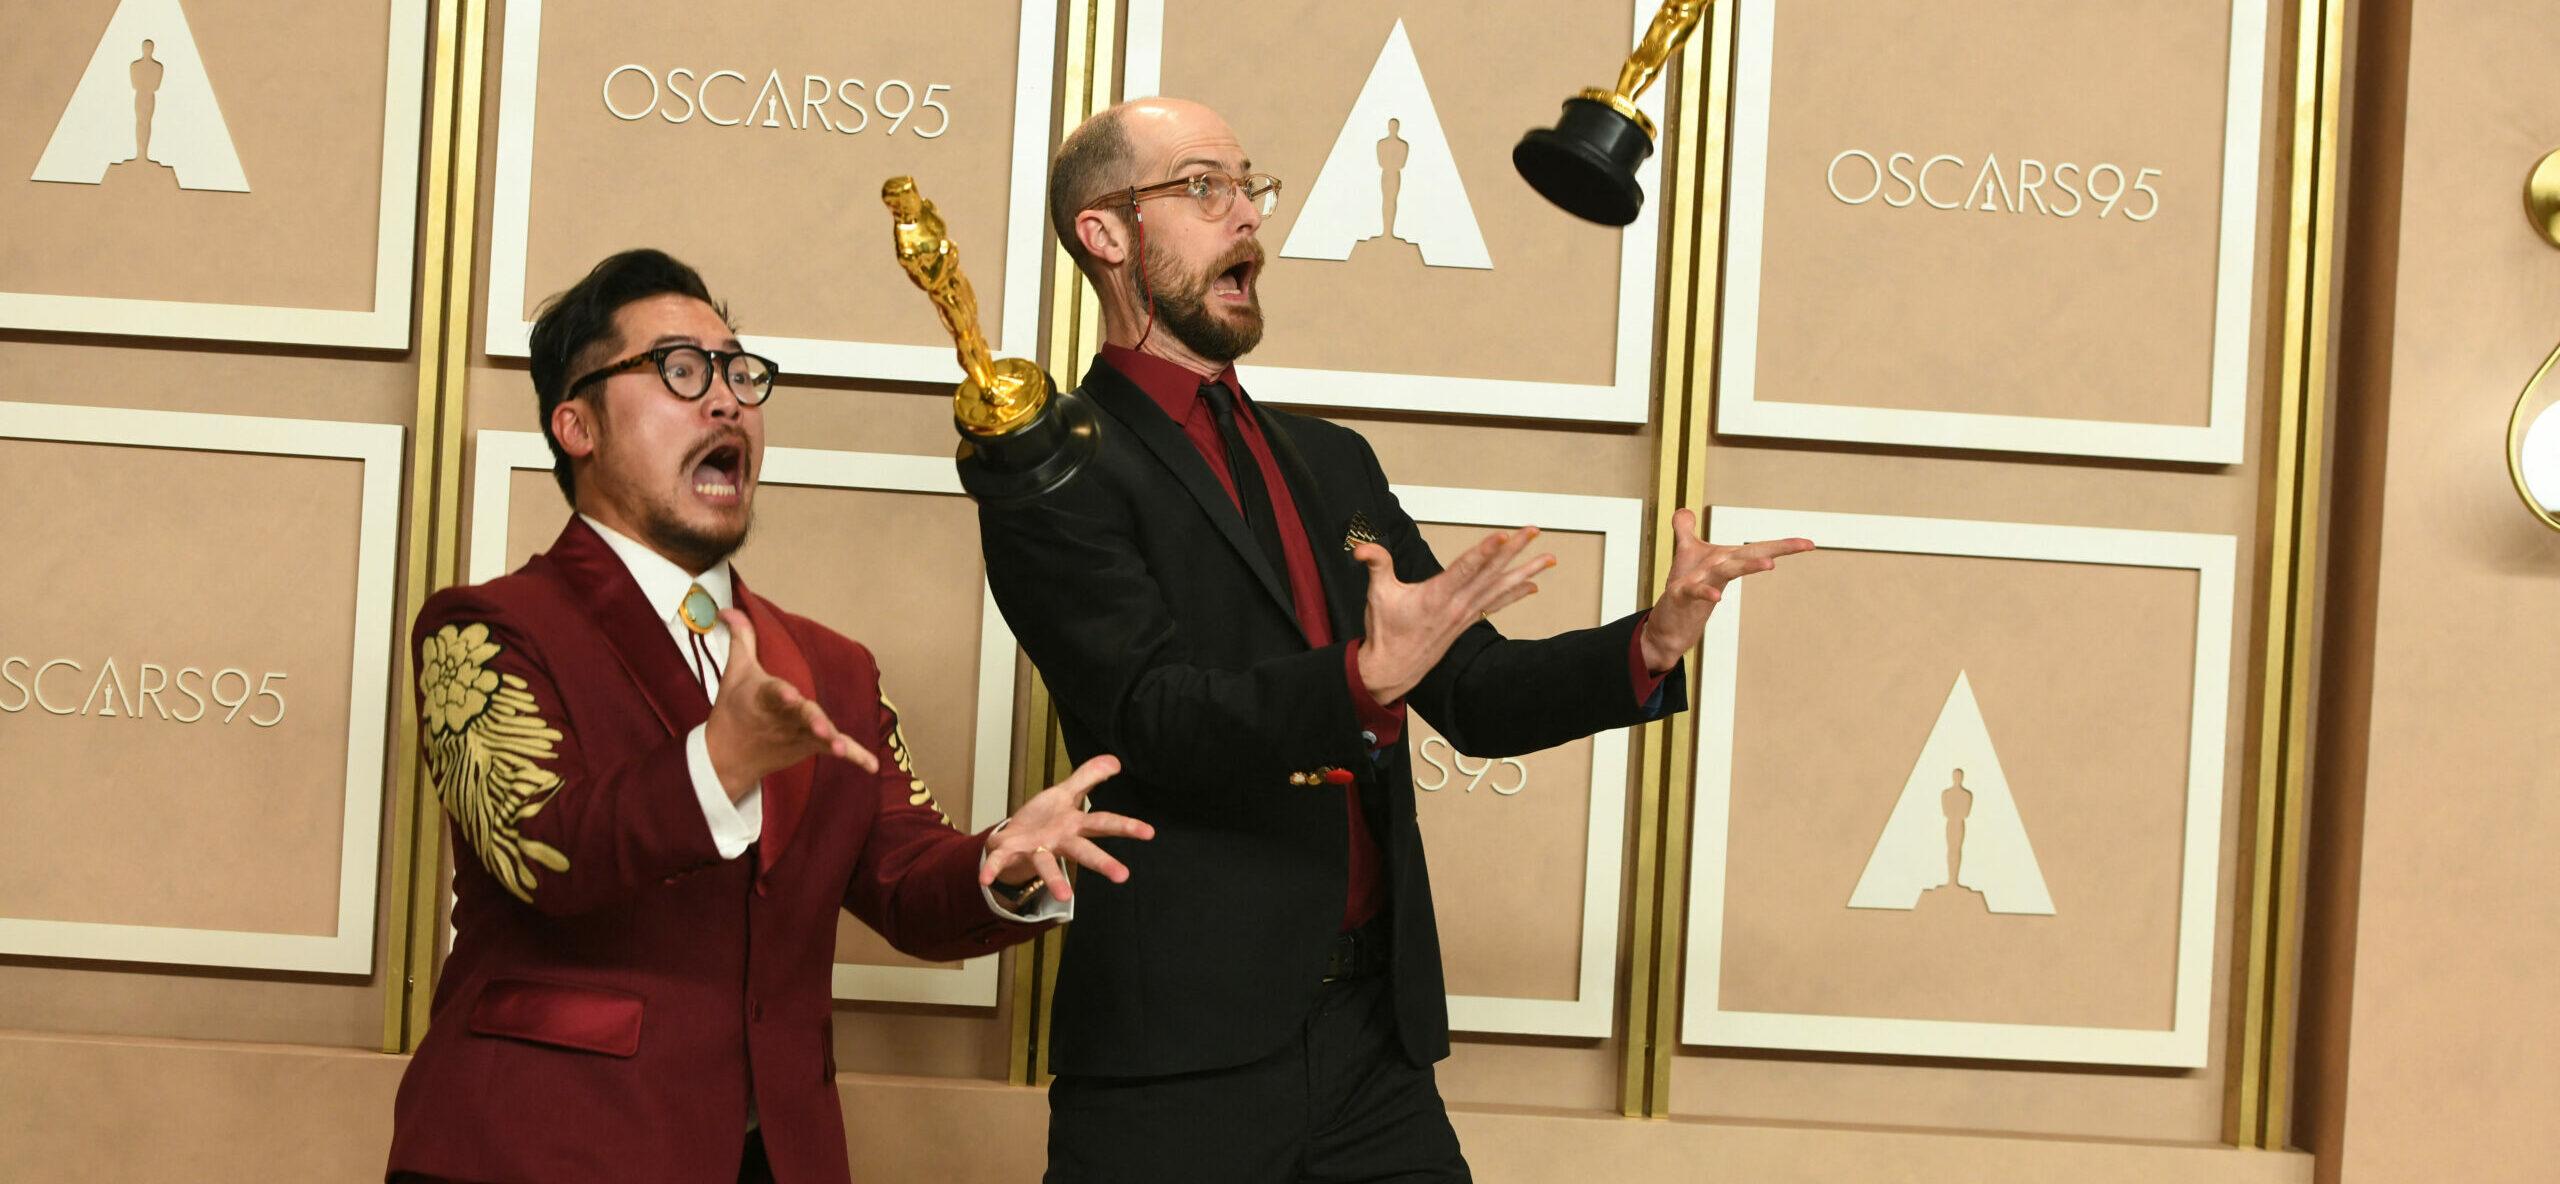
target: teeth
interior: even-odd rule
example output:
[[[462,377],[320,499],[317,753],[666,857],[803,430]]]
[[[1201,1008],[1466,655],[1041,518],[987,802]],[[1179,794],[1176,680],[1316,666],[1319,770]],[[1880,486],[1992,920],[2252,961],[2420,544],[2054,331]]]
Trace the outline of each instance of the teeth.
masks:
[[[724,483],[696,483],[693,488],[697,493],[709,496],[727,497],[737,495],[738,489],[734,484]]]

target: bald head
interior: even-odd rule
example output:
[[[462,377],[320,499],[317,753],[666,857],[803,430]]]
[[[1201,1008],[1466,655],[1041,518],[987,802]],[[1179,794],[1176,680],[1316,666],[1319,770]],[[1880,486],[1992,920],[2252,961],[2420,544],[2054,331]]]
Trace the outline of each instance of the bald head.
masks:
[[[1077,216],[1097,199],[1116,190],[1168,179],[1180,168],[1186,146],[1204,143],[1234,143],[1234,134],[1216,112],[1202,104],[1178,98],[1154,97],[1126,101],[1095,114],[1069,134],[1052,160],[1048,197],[1054,232],[1080,266],[1090,271],[1090,257],[1075,227]]]
[[[1103,194],[1128,186],[1136,165],[1125,117],[1130,104],[1121,104],[1094,115],[1071,132],[1057,152],[1051,164],[1048,199],[1054,232],[1081,269],[1089,266],[1089,256],[1074,227],[1077,215]]]

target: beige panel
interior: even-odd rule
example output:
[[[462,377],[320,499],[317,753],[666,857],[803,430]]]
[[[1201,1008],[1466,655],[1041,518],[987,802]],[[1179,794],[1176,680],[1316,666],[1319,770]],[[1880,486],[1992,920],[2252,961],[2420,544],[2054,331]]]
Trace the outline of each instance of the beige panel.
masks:
[[[1427,836],[1444,969],[1450,994],[1570,1000],[1578,997],[1584,871],[1592,794],[1618,788],[1592,786],[1592,741],[1585,739],[1504,763],[1457,752],[1417,714],[1407,717],[1420,824]],[[1538,579],[1539,593],[1494,615],[1494,623],[1509,636],[1535,638],[1601,623],[1602,537],[1594,534],[1544,533],[1532,551],[1555,554],[1559,567]],[[1425,525],[1421,532],[1437,554],[1455,557],[1489,532],[1477,527]]]
[[[0,1143],[0,1177],[37,1184],[105,1179],[194,1181],[351,1180],[378,1175],[389,1140],[392,1096],[406,1058],[261,1047],[0,1037],[0,1100],[11,1104],[25,1137]],[[1887,1179],[1915,1184],[2155,1184],[2307,1184],[2312,1166],[2308,1156],[2190,1145],[2008,1138],[1975,1134],[1644,1121],[1510,1109],[1458,1107],[1451,1116],[1476,1177],[1488,1184],[1542,1184],[1585,1178],[1644,1184],[1689,1184],[1702,1178],[1745,1184]],[[1046,1092],[1010,1086],[847,1074],[837,1080],[849,1160],[855,1180],[1009,1184],[1037,1178],[1045,1163]]]
[[[1718,1184],[1830,1184],[1841,1181],[1891,1181],[1895,1184],[2231,1184],[2308,1184],[2313,1164],[2301,1154],[2245,1151],[2211,1145],[2018,1138],[1972,1132],[1940,1132],[1737,1124],[1683,1120],[1648,1122],[1487,1110],[1451,1114],[1477,1179],[1487,1184],[1546,1184],[1566,1180],[1693,1182],[1710,1179]]]
[[[2227,1],[2136,6],[1819,0],[1779,5],[1771,116],[1758,395],[1761,400],[2191,425],[2207,422],[2231,13]],[[1964,210],[1934,209],[1896,182],[1862,205],[1843,204],[1830,187],[1859,198],[1877,181],[1873,167],[1852,158],[1829,177],[1835,156],[1856,149],[1886,163],[1893,153],[1964,158],[1930,174],[1936,202],[1973,202]],[[2018,190],[2025,159],[2045,174],[2066,161],[2085,172],[2112,163],[2122,174],[2078,183],[2083,200],[2043,186],[2051,217]],[[2144,168],[2159,168],[2157,215],[2135,223],[2154,203],[2128,187]],[[2008,197],[1994,197],[1987,162],[1996,157]],[[2093,195],[2123,190],[2113,215]]]
[[[0,1022],[29,1030],[270,1041],[356,1048],[381,1040],[382,1006],[379,979],[278,973],[142,968],[50,959],[0,958]],[[118,405],[146,409],[376,422],[405,422],[414,407],[416,375],[413,363],[258,350],[180,348],[160,345],[93,345],[22,336],[0,342],[0,372],[43,376],[42,383],[12,385],[9,400]],[[147,879],[172,896],[194,890],[199,858],[152,869]],[[384,898],[377,913],[377,967],[384,965],[381,947],[396,939],[399,902]],[[409,710],[405,690],[390,688],[393,710]],[[251,505],[268,491],[253,489],[232,505]],[[177,503],[181,508],[224,493],[218,490]],[[120,537],[130,528],[119,521],[101,537]],[[383,834],[389,836],[391,802],[385,794]],[[343,768],[329,779],[343,787]]]
[[[2252,807],[2254,670],[2264,628],[2253,616],[2234,640],[2234,686],[2226,728],[2235,741],[2226,755],[2220,867],[2208,1062],[2200,1071],[2168,1072],[1784,1053],[1710,1054],[1684,1049],[1673,1060],[1670,1100],[1676,1113],[1723,1119],[1858,1124],[2213,1143],[2223,1139],[2230,995],[2227,968],[2243,851],[2239,819]],[[1705,462],[1707,502],[1815,510],[2234,534],[2247,561],[2239,567],[2234,603],[2248,607],[2261,601],[2263,407],[2253,393],[2240,465],[2217,468],[2104,462],[2073,464],[2034,458],[1994,459],[1875,448],[1816,448],[1712,437]],[[2272,254],[2263,251],[2257,261],[2251,327],[2253,392],[2264,386]],[[2261,165],[2258,242],[2281,244],[2282,188],[2267,182],[2278,166],[2271,151]],[[2282,143],[2279,92],[2289,74],[2272,68],[2267,75],[2270,144]],[[2289,44],[2290,5],[2272,5],[2270,45]]]
[[[888,9],[766,5],[724,14],[710,27],[696,4],[545,0],[529,235],[523,318],[607,254],[632,246],[657,246],[705,271],[713,290],[737,300],[744,328],[753,334],[947,346],[931,305],[907,284],[891,252],[889,217],[877,198],[884,178],[911,173],[951,227],[991,331],[1002,305],[1020,10],[1013,4],[970,4],[939,9],[930,20],[904,19]],[[837,81],[906,81],[918,95],[938,84],[935,101],[949,109],[948,130],[931,138],[943,117],[921,109],[893,135],[886,116],[860,116],[831,96],[813,113],[798,102],[810,74]],[[736,126],[715,126],[693,101],[662,92],[658,112],[628,123],[606,109],[607,96],[626,113],[646,109],[652,86],[640,73],[624,73],[608,92],[605,77],[627,63],[649,68],[662,88],[675,68],[694,72],[678,89],[693,94],[703,77],[727,68],[750,79],[712,85],[709,114],[737,120],[775,69],[792,97]],[[859,100],[875,92],[846,88]]]
[[[1269,334],[1250,362],[1261,365],[1597,384],[1614,380],[1620,233],[1563,217],[1518,179],[1508,155],[1524,130],[1553,123],[1562,98],[1606,79],[1634,37],[1632,7],[1621,0],[1551,0],[1489,20],[1484,6],[1456,0],[1410,0],[1389,7],[1341,0],[1295,0],[1246,6],[1166,4],[1162,90],[1207,103],[1227,116],[1257,170],[1280,175],[1286,188],[1259,234],[1270,264],[1261,288]],[[1357,246],[1348,261],[1284,259],[1280,251],[1397,19],[1403,19],[1492,261],[1492,270],[1423,266],[1416,250],[1387,234]],[[1427,310],[1428,331],[1417,330],[1416,310]],[[1249,52],[1252,69],[1238,69],[1238,52]]]
[[[373,304],[381,184],[385,67],[390,34],[388,5],[380,1],[285,8],[250,0],[190,0],[185,14],[251,189],[246,193],[179,190],[169,169],[144,161],[110,168],[102,185],[33,182],[17,171],[0,188],[0,270],[15,291],[285,307],[366,310]],[[116,8],[116,0],[30,5],[10,20],[10,70],[0,72],[0,105],[18,115],[0,127],[0,157],[13,170],[33,170]]]
[[[2375,82],[2372,137],[2358,139],[2349,216],[2362,219],[2343,290],[2352,302],[2340,342],[2351,349],[2340,398],[2354,413],[2340,446],[2358,461],[2338,481],[2372,501],[2349,511],[2336,552],[2356,593],[2336,609],[2363,614],[2370,642],[2325,655],[2338,672],[2323,723],[2342,727],[2314,807],[2346,811],[2339,862],[2317,887],[2315,916],[2349,928],[2328,934],[2332,960],[2349,966],[2317,1049],[2322,1113],[2309,1116],[2334,1178],[2358,1184],[2423,1178],[2513,1184],[2549,1178],[2560,1140],[2545,1118],[2560,1097],[2550,1004],[2560,989],[2560,884],[2551,855],[2560,833],[2553,800],[2552,703],[2560,700],[2560,621],[2552,611],[2560,581],[2560,539],[2532,519],[2506,480],[2499,436],[2516,395],[2560,335],[2560,256],[2528,229],[2517,200],[2526,170],[2560,142],[2560,105],[2547,81],[2560,39],[2546,3],[2497,0],[2459,5],[2362,6],[2382,35],[2360,66]]]
[[[9,599],[34,608],[0,650],[0,751],[7,751],[12,792],[0,798],[0,911],[15,918],[327,936],[335,931],[345,772],[361,462],[0,439],[0,465],[50,498],[13,502],[0,521],[13,562]],[[154,870],[205,868],[178,893]]]
[[[53,1037],[0,1031],[0,1111],[10,1114],[9,1138],[0,1138],[0,1177],[22,1184],[69,1184],[73,1182],[186,1180],[200,1183],[380,1179],[391,1140],[393,1094],[409,1059],[366,1052],[291,1048],[287,1046]]]
[[[1727,1010],[2168,1030],[2174,997],[2197,590],[2193,571],[1925,555],[1831,552],[1802,556],[1754,580],[1740,656],[1721,1003]],[[1910,911],[1847,906],[1959,673],[1969,680],[2056,911],[2053,916],[1993,915],[1973,892],[1932,890]],[[1952,783],[1955,770],[1938,769],[1931,784]]]

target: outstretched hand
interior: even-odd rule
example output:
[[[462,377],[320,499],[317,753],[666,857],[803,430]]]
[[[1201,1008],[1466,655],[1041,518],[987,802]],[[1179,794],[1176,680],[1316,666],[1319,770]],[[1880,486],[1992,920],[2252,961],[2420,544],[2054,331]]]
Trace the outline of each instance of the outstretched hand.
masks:
[[[1708,543],[1698,534],[1696,512],[1681,508],[1673,519],[1675,550],[1669,578],[1640,635],[1643,658],[1652,674],[1668,673],[1688,651],[1699,646],[1707,620],[1732,580],[1774,568],[1780,558],[1813,550],[1816,544],[1805,538],[1768,540],[1733,546]]]
[[[1156,831],[1149,823],[1110,812],[1087,810],[1084,800],[1096,785],[1119,772],[1119,760],[1106,754],[1084,762],[1068,778],[1032,797],[1001,828],[990,833],[978,878],[982,886],[1039,879],[1059,901],[1072,900],[1073,890],[1060,856],[1119,883],[1127,881],[1129,869],[1092,841],[1100,836],[1150,840]]]
[[[1534,577],[1555,566],[1556,559],[1548,553],[1520,562],[1519,555],[1540,533],[1533,526],[1489,535],[1436,575],[1419,583],[1405,583],[1396,575],[1392,554],[1376,543],[1362,543],[1352,555],[1369,569],[1364,635],[1359,654],[1360,678],[1375,702],[1386,704],[1403,698],[1436,663],[1460,634],[1490,614],[1535,593]]]
[[[788,682],[765,671],[758,661],[756,631],[744,613],[732,608],[719,614],[731,633],[730,653],[706,727],[706,741],[713,768],[733,801],[741,797],[769,775],[822,752],[850,762],[869,772],[877,772],[878,759],[866,748],[838,730],[821,707]]]

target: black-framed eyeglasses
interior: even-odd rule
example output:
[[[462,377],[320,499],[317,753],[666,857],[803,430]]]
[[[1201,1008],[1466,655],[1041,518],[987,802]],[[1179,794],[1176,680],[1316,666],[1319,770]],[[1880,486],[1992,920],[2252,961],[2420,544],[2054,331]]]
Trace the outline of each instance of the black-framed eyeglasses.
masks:
[[[1087,205],[1086,209],[1103,209],[1135,204],[1157,197],[1184,196],[1191,198],[1204,220],[1224,217],[1240,192],[1249,201],[1260,202],[1260,213],[1266,216],[1273,212],[1283,182],[1271,174],[1255,173],[1239,176],[1217,172],[1206,172],[1163,182],[1127,188],[1103,195]]]
[[[572,396],[590,384],[621,373],[654,364],[669,393],[688,402],[699,400],[708,392],[714,373],[721,375],[733,395],[742,406],[757,406],[770,396],[780,370],[767,358],[747,352],[714,350],[692,345],[665,345],[608,364],[571,383],[566,392]]]

